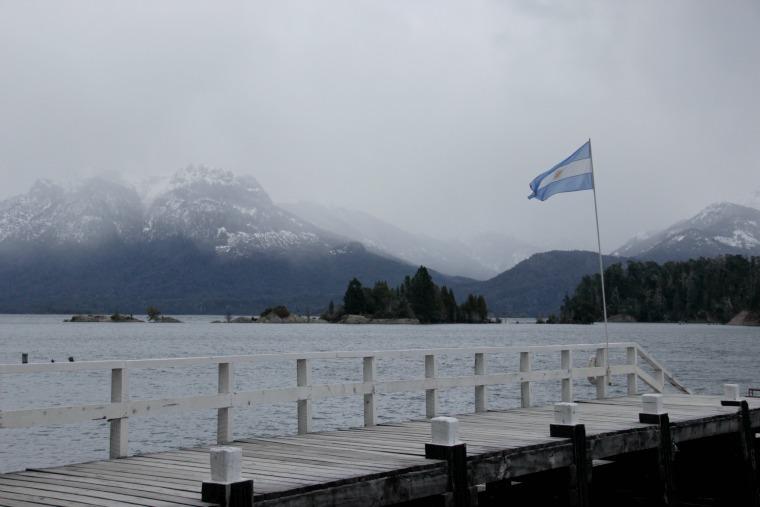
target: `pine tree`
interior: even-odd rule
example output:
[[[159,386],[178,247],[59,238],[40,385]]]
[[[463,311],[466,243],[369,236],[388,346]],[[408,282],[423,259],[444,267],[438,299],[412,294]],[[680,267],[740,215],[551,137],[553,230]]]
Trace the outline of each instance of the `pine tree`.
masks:
[[[344,304],[345,312],[349,314],[365,314],[366,306],[365,296],[361,282],[357,278],[353,278],[349,283],[344,296]]]
[[[436,287],[428,271],[424,266],[420,266],[412,279],[410,280],[407,294],[409,302],[415,314],[420,321],[424,323],[429,323],[440,322],[440,309],[437,303],[437,294]]]

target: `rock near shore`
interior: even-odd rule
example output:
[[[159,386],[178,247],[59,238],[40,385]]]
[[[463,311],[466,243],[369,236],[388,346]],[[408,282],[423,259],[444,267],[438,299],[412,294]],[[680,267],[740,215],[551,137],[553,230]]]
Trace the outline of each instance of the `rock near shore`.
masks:
[[[740,312],[730,320],[727,324],[730,325],[758,326],[760,326],[760,313],[756,312],[746,311],[746,310]]]

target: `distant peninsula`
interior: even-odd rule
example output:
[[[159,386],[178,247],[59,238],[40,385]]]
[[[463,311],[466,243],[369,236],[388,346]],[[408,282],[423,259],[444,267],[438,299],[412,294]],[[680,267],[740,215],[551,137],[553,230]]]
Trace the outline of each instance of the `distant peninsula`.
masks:
[[[739,325],[760,325],[760,257],[747,257],[739,255],[728,255],[714,258],[702,258],[679,262],[668,262],[664,263],[629,261],[626,266],[618,264],[608,267],[604,273],[608,312],[611,321],[626,322],[679,322],[712,323]],[[572,296],[566,296],[556,321],[563,323],[588,323],[603,320],[599,274],[583,278]]]

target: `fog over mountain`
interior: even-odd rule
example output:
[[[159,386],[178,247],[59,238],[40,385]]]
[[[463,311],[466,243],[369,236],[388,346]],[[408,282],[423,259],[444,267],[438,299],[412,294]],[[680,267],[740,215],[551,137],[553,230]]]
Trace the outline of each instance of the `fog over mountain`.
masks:
[[[473,234],[460,240],[446,240],[434,238],[426,234],[414,234],[364,212],[344,208],[323,206],[315,203],[300,202],[281,204],[283,208],[325,230],[360,242],[371,250],[382,254],[396,257],[415,265],[424,265],[450,275],[459,275],[481,280],[493,277],[534,253],[538,248],[502,234],[490,233]]]
[[[760,9],[757,1],[711,2],[676,1],[605,2],[594,0],[538,2],[488,0],[395,2],[330,0],[318,3],[289,0],[274,2],[175,0],[164,2],[42,2],[32,0],[0,3],[0,200],[26,192],[36,180],[71,181],[111,173],[130,181],[155,180],[175,168],[201,163],[257,178],[275,202],[308,202],[365,212],[410,233],[469,244],[471,235],[492,232],[545,248],[594,250],[597,245],[591,192],[561,195],[542,203],[527,200],[528,182],[592,138],[603,247],[609,252],[639,231],[660,229],[715,202],[744,202],[760,185],[757,146],[760,111],[760,47],[757,43]],[[483,258],[486,269],[497,265]]]

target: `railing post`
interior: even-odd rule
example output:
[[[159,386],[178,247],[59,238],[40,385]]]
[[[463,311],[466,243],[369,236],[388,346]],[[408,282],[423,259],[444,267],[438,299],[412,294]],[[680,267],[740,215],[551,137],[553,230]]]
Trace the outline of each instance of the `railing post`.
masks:
[[[364,426],[372,426],[376,425],[376,403],[374,391],[374,384],[376,376],[376,362],[374,356],[363,357],[363,382],[372,384],[372,393],[364,393]]]
[[[220,444],[231,442],[233,440],[232,423],[233,420],[231,407],[225,407],[217,409],[217,443]],[[231,363],[219,363],[218,368],[218,394],[230,394],[233,389],[233,377],[234,365]]]
[[[305,434],[311,432],[312,414],[311,415],[312,408],[310,399],[302,399],[298,401],[298,434]],[[311,385],[311,368],[309,359],[297,359],[297,387],[305,387]]]
[[[607,371],[606,367],[608,366],[607,357],[607,348],[598,348],[596,351],[596,366],[605,368],[605,374],[596,377],[596,389],[597,399],[602,399],[607,397]]]
[[[635,371],[627,375],[627,393],[629,396],[633,396],[637,394],[637,375]],[[634,370],[637,366],[637,356],[636,347],[627,347],[626,350],[627,360],[627,364],[634,367]]]
[[[430,419],[436,417],[438,410],[438,398],[436,389],[426,389],[426,417]],[[425,379],[434,379],[437,375],[437,367],[435,355],[425,355]]]
[[[485,385],[475,385],[475,412],[487,412],[486,386]],[[475,353],[474,375],[486,375],[486,368],[485,353]]]
[[[126,416],[110,420],[110,430],[109,457],[112,459],[126,457],[128,454],[128,419]],[[111,403],[125,403],[129,400],[128,389],[128,370],[124,368],[114,368],[111,372]]]
[[[665,380],[665,374],[663,369],[659,368],[655,368],[654,372],[654,376],[657,382],[658,386],[657,390],[660,393],[664,392]]]
[[[521,407],[526,408],[530,407],[532,403],[532,383],[529,381],[521,381]],[[532,352],[520,352],[520,373],[529,373],[532,368]]]
[[[562,379],[562,402],[573,402],[573,359],[572,350],[561,350],[561,369],[567,372],[568,377]]]

